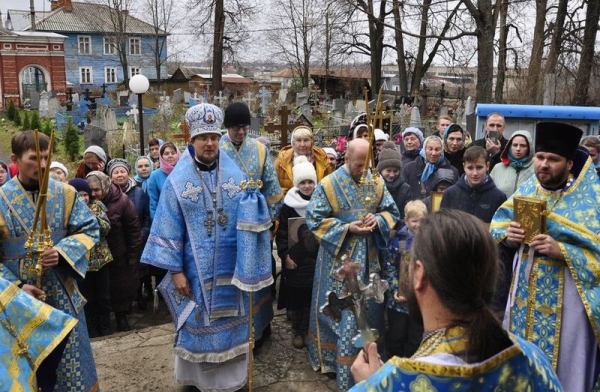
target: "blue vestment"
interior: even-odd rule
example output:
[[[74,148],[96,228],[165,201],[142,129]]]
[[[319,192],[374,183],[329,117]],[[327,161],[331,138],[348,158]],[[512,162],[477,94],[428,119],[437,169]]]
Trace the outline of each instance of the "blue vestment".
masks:
[[[460,351],[459,347],[467,340],[463,336],[450,336],[437,347],[441,348],[427,358],[413,359],[394,357],[367,379],[355,385],[350,392],[417,391],[445,391],[460,392],[474,391],[551,392],[558,392],[563,390],[559,381],[549,361],[539,348],[523,339],[510,335],[513,345],[485,361],[473,364],[458,363],[453,354]]]
[[[23,390],[37,390],[36,371],[44,360],[59,344],[75,326],[78,323],[76,319],[58,310],[35,299],[18,288],[16,284],[0,278],[0,363],[0,390],[4,391]]]
[[[239,216],[245,216],[242,200],[245,193],[239,186],[245,178],[244,174],[226,154],[219,153],[217,170],[200,171],[194,159],[195,151],[189,145],[165,183],[147,243],[142,256],[142,262],[175,272],[184,272],[192,292],[191,298],[181,296],[174,288],[171,275],[167,274],[160,286],[172,314],[177,332],[174,351],[176,355],[190,362],[203,363],[222,363],[248,352],[248,295],[244,290],[258,290],[272,283],[270,262],[261,265],[256,262],[257,248],[239,240]]]
[[[272,222],[278,215],[283,204],[283,193],[279,183],[276,171],[270,158],[266,147],[252,138],[246,137],[239,149],[234,146],[228,136],[224,135],[220,140],[220,147],[236,164],[245,174],[247,180],[261,181],[260,194],[253,194],[254,191],[247,192],[244,202],[251,201],[262,214],[267,208]],[[270,286],[255,293],[253,297],[254,333],[256,340],[261,337],[265,328],[269,325],[273,317],[273,299]],[[260,243],[261,248],[267,247],[271,248],[271,239],[268,231],[257,232],[257,239]],[[270,252],[265,257],[269,260],[260,260],[260,263],[270,262],[272,256]],[[263,229],[261,221],[259,230]]]
[[[370,273],[380,273],[379,251],[387,248],[391,230],[399,219],[399,213],[394,201],[381,179],[371,192],[372,202],[365,206],[366,189],[354,182],[344,165],[322,180],[317,186],[310,200],[306,215],[306,224],[320,242],[320,246],[314,279],[309,331],[307,342],[310,363],[314,369],[324,373],[337,372],[337,387],[342,390],[347,390],[353,383],[350,373],[350,368],[359,350],[352,344],[352,338],[358,333],[355,318],[349,309],[343,310],[341,322],[337,323],[318,311],[326,302],[326,292],[333,291],[339,295],[343,293],[344,283],[336,279],[335,273],[342,264],[339,258],[342,253],[347,253],[351,260],[362,265],[357,278],[367,284]],[[367,213],[375,213],[379,227],[371,234],[362,236],[350,234],[349,225],[352,221],[362,220]],[[368,301],[369,327],[378,329],[382,338],[384,334],[384,305]]]
[[[525,196],[546,200],[546,233],[558,242],[563,257],[556,259],[531,251],[527,245],[522,245],[515,257],[510,295],[504,322],[509,331],[535,344],[547,355],[566,390],[591,390],[598,364],[597,355],[600,338],[600,184],[592,161],[585,155],[582,160],[574,159],[574,181],[559,192],[551,192],[542,188],[535,176],[529,177],[519,188],[497,211],[491,223],[491,232],[497,243],[506,239],[508,224],[514,220],[514,196]]]
[[[49,179],[47,205],[47,221],[54,245],[60,256],[60,260],[58,266],[45,270],[42,279],[42,289],[47,295],[46,303],[78,319],[79,323],[73,330],[70,336],[57,372],[58,376],[55,391],[89,391],[98,389],[97,376],[83,310],[85,300],[78,288],[78,283],[83,279],[88,268],[88,252],[99,240],[99,228],[96,218],[72,186]],[[35,204],[30,193],[24,189],[18,179],[14,178],[3,186],[0,191],[0,276],[12,282],[20,282],[35,285],[36,281],[35,272],[27,271],[31,263],[25,260],[26,251],[24,246],[32,227],[35,210]]]

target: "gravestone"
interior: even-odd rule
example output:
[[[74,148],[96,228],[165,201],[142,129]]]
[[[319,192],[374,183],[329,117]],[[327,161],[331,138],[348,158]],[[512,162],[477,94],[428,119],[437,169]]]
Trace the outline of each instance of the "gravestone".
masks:
[[[255,99],[252,92],[247,92],[246,96],[243,99],[243,101],[249,109],[252,114],[253,112],[253,104]]]
[[[96,125],[87,124],[83,130],[84,136],[84,148],[88,149],[87,148],[92,145],[96,145],[101,147],[105,151],[109,151],[108,147],[106,134],[107,134],[105,129]]]
[[[264,118],[260,117],[251,117],[251,122],[249,132],[252,135],[256,137],[260,136],[260,129],[264,122]]]
[[[307,103],[308,101],[308,95],[306,91],[302,91],[304,92],[297,93],[296,96],[296,107],[302,106],[302,105]]]
[[[224,109],[227,105],[228,100],[228,96],[223,94],[225,93],[223,91],[219,91],[219,95],[218,96],[214,96],[213,99],[214,104],[222,109]]]
[[[366,102],[363,100],[356,100],[355,106],[355,110],[359,113],[367,112],[366,111]]]
[[[173,91],[173,103],[176,104],[181,103],[183,98],[182,90],[181,89],[177,89]]]
[[[40,117],[45,118],[49,117],[48,116],[49,96],[49,94],[45,91],[44,91],[40,94],[39,105],[39,113]]]
[[[267,89],[263,85],[256,96],[256,97],[261,99],[261,113],[262,117],[266,117],[267,115],[267,107],[272,96],[272,93]]]
[[[30,94],[30,109],[34,110],[38,110],[39,109],[40,93],[36,91],[31,91]]]
[[[61,105],[61,104],[60,100],[56,97],[50,97],[48,101],[48,108],[46,117],[49,118],[54,118],[56,114],[56,112],[60,109]]]
[[[137,124],[138,122],[138,117],[139,111],[136,104],[132,104],[130,110],[125,113],[132,118],[134,123]]]
[[[333,102],[333,109],[339,112],[344,116],[345,111],[347,103],[345,99],[334,99]]]
[[[185,103],[189,102],[190,98],[192,97],[191,93],[187,92],[186,90],[183,94],[183,98]]]

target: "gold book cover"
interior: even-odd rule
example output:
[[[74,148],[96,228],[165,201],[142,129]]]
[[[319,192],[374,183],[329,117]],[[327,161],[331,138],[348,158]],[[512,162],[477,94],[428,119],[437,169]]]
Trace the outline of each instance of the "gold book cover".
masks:
[[[534,198],[526,197],[514,197],[514,220],[519,223],[525,232],[525,236],[524,243],[529,244],[536,235],[544,233],[546,230],[546,201]]]
[[[435,191],[431,192],[431,213],[436,212],[440,210],[442,198],[443,198],[443,192],[442,192]]]

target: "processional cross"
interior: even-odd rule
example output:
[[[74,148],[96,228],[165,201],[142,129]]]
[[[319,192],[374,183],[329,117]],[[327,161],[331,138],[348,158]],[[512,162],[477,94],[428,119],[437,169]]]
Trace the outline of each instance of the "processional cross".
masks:
[[[321,313],[331,318],[336,322],[341,322],[342,310],[349,308],[355,316],[359,332],[353,339],[354,346],[361,349],[368,342],[375,342],[379,336],[379,332],[375,329],[368,327],[366,308],[366,301],[372,299],[378,303],[382,303],[384,299],[384,294],[388,288],[388,282],[382,279],[375,273],[371,273],[369,282],[366,286],[358,280],[357,274],[360,270],[360,265],[350,260],[348,256],[345,254],[340,258],[344,264],[336,271],[338,279],[345,282],[344,293],[339,297],[335,292],[331,291],[326,293],[327,301],[320,309]]]

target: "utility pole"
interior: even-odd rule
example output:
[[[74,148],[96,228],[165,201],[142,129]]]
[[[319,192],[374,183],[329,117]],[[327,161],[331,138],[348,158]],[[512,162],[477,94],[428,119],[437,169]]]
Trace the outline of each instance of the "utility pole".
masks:
[[[35,31],[36,30],[35,21],[35,13],[34,0],[30,0],[30,13],[31,27],[31,31]]]

